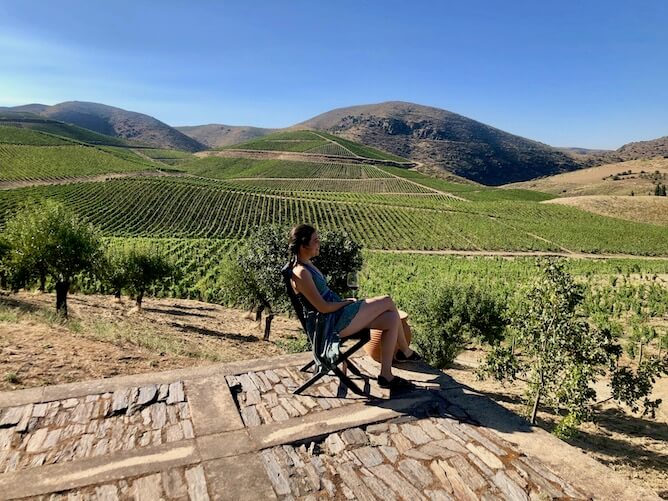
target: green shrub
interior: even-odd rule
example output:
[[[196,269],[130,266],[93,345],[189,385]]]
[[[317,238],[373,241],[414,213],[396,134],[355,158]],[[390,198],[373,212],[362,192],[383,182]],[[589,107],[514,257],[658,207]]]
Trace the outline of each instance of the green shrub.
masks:
[[[415,334],[414,342],[427,362],[434,367],[441,368],[451,363],[455,358],[468,344],[474,340],[495,343],[502,338],[506,323],[504,307],[500,300],[474,285],[449,283],[438,286],[431,292],[423,291],[413,297],[410,308],[413,327]]]

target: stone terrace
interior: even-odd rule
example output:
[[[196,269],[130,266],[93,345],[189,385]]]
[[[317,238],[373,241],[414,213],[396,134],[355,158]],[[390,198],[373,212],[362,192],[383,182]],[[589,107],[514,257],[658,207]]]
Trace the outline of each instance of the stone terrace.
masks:
[[[399,374],[419,384],[415,392],[392,397],[375,385],[373,376],[359,382],[371,396],[363,398],[351,394],[332,377],[326,377],[298,397],[290,392],[308,377],[298,369],[310,358],[307,354],[158,373],[121,377],[82,383],[0,393],[0,499],[189,499],[193,500],[322,499],[488,500],[499,499],[660,499],[652,493],[629,483],[600,464],[540,429],[532,428],[521,419],[441,373],[422,364],[407,365]],[[361,356],[354,361],[368,375],[378,374],[378,364]]]

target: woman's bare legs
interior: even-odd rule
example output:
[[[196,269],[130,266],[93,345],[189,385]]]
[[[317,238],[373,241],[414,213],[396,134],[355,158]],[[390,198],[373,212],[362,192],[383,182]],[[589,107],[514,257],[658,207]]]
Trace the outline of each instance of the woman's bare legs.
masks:
[[[340,336],[345,337],[365,328],[382,330],[381,347],[381,375],[388,380],[393,378],[391,368],[397,342],[402,352],[408,356],[412,353],[406,341],[397,309],[389,295],[367,299],[363,302],[357,314],[348,326],[340,332]]]

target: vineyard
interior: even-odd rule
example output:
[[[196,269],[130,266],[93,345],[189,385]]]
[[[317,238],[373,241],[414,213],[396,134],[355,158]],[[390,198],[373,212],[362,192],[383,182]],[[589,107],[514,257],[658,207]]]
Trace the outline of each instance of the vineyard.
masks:
[[[202,158],[174,150],[74,144],[62,145],[65,139],[28,129],[0,127],[1,181],[40,179],[55,180],[80,176],[152,170],[163,164],[162,170],[180,171],[180,175],[155,178],[139,177],[5,190],[0,193],[0,226],[24,201],[53,197],[85,217],[110,237],[242,239],[256,226],[275,223],[289,225],[307,221],[321,228],[343,229],[368,249],[489,251],[545,251],[565,253],[603,253],[668,256],[668,241],[663,228],[594,215],[571,207],[538,203],[552,196],[525,190],[500,190],[472,184],[460,184],[433,178],[408,168],[340,159],[319,162],[294,160],[211,157]],[[238,145],[239,149],[284,147],[283,151],[303,151],[314,147],[347,150],[349,157],[365,155],[389,159],[393,156],[325,133],[309,131],[283,131]],[[64,124],[38,123],[34,126],[69,127]]]
[[[668,244],[664,228],[597,216],[567,207],[526,202],[467,202],[436,195],[413,195],[433,207],[407,206],[408,195],[399,195],[395,204],[391,194],[381,203],[381,195],[354,194],[283,192],[266,186],[248,187],[233,181],[212,181],[184,178],[125,178],[105,182],[36,187],[4,191],[0,195],[0,218],[7,218],[25,199],[54,198],[86,217],[106,234],[112,236],[241,239],[253,228],[270,223],[291,224],[307,220],[322,228],[342,229],[370,249],[467,250],[579,251],[602,253],[624,253],[646,255],[668,255]]]
[[[296,131],[278,132],[240,144],[228,147],[224,149],[236,149],[291,152],[308,153],[339,156],[344,157],[359,157],[377,160],[389,160],[406,163],[406,159],[369,147],[362,145],[328,133],[302,130]]]
[[[0,181],[15,181],[41,179],[52,180],[81,176],[125,172],[134,172],[156,168],[135,155],[136,161],[126,158],[119,157],[116,153],[104,151],[95,147],[80,145],[56,146],[31,146],[0,143]]]
[[[133,143],[125,139],[105,135],[77,126],[60,122],[47,120],[39,121],[11,121],[3,120],[3,124],[10,125],[14,128],[19,128],[41,132],[78,142],[100,145],[121,146],[128,146]]]
[[[400,307],[407,308],[414,295],[436,283],[456,283],[482,286],[505,300],[517,291],[519,287],[535,279],[537,258],[466,257],[412,254],[398,254],[370,251],[364,251],[364,265],[360,278],[360,297],[391,294]],[[664,324],[668,319],[668,260],[656,260],[650,261],[630,258],[605,260],[565,259],[566,270],[579,282],[587,284],[591,289],[587,304],[591,313],[602,310],[621,321],[627,312],[640,312]],[[215,301],[219,294],[217,281],[228,259],[234,259],[242,240],[185,238],[111,238],[105,240],[111,251],[142,245],[170,257],[180,272],[178,277],[152,289],[149,293],[157,297],[173,297]],[[74,287],[86,292],[107,292],[99,281],[81,275]]]
[[[51,146],[72,144],[70,141],[63,138],[39,132],[24,128],[4,126],[0,125],[0,144],[12,144],[38,146]]]
[[[180,169],[193,175],[218,179],[249,178],[311,178],[350,179],[389,178],[393,176],[373,165],[327,162],[317,162],[274,160],[258,160],[242,158],[208,157],[181,165]]]
[[[144,148],[140,150],[142,154],[152,159],[168,165],[179,165],[189,161],[194,157],[191,153],[175,150],[150,148]]]

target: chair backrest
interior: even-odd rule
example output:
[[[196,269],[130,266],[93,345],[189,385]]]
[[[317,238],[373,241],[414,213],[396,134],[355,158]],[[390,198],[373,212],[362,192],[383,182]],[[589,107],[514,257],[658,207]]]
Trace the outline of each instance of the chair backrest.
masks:
[[[293,289],[291,283],[291,279],[293,271],[293,262],[288,262],[281,270],[281,274],[286,287],[287,293],[291,301],[292,306],[296,313],[305,332],[308,334],[306,327],[306,322],[302,304]]]

